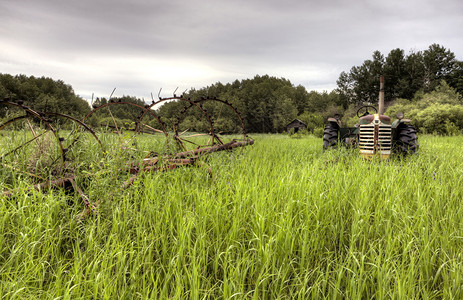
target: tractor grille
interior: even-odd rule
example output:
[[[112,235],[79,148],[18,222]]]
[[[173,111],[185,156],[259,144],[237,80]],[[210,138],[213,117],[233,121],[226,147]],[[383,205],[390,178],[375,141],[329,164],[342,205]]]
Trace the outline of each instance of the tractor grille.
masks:
[[[384,155],[389,155],[391,151],[391,138],[392,132],[391,125],[384,124],[379,121],[380,120],[376,120],[369,124],[361,124],[360,127],[359,143],[360,153],[369,155],[373,155],[377,153]]]

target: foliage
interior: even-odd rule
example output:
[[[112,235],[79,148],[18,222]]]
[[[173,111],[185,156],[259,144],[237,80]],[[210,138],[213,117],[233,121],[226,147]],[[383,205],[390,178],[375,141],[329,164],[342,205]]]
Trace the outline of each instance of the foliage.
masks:
[[[324,127],[317,127],[319,128],[315,128],[313,131],[313,135],[317,138],[322,138],[324,133]]]
[[[423,110],[418,113],[416,117],[416,125],[424,132],[439,134],[455,135],[459,131],[463,130],[463,105],[436,104],[432,104]]]
[[[432,133],[444,135],[454,135],[463,130],[463,98],[455,89],[451,87],[443,80],[440,85],[436,87],[436,89],[430,93],[418,93],[413,100],[398,99],[394,105],[390,106],[386,112],[387,115],[394,116],[399,112],[403,112],[407,118],[411,119],[416,128],[423,133]]]
[[[325,120],[326,118],[320,113],[313,113],[305,112],[297,117],[299,119],[304,122],[307,126],[307,130],[313,133],[316,128],[323,128],[324,126]]]
[[[421,90],[424,92],[431,92],[438,86],[441,80],[445,80],[461,94],[463,91],[463,83],[461,76],[463,73],[463,63],[455,59],[455,54],[444,47],[437,44],[431,44],[427,50],[423,51],[412,51],[406,56],[403,50],[397,48],[391,51],[386,58],[378,51],[374,51],[372,59],[365,60],[361,66],[353,66],[349,72],[342,72],[337,81],[338,86],[337,90],[341,98],[345,105],[366,102],[370,104],[376,103],[379,89],[379,76],[384,74],[385,80],[385,92],[386,102],[399,98],[411,99],[415,93]]]
[[[298,130],[296,133],[293,127],[289,132],[289,137],[293,139],[299,139],[308,136],[308,131],[306,129]]]
[[[216,97],[220,99],[229,101],[240,112],[248,132],[283,132],[290,122],[302,115],[321,115],[326,118],[327,112],[332,112],[334,107],[338,112],[341,101],[337,92],[307,92],[303,86],[294,86],[287,79],[272,77],[267,75],[261,76],[257,75],[252,79],[236,80],[232,83],[224,84],[220,82],[199,90],[192,89],[184,96],[195,100],[207,97]],[[239,128],[240,124],[237,119],[236,114],[232,111],[221,108],[222,104],[218,103],[211,103],[207,109],[216,123],[220,118],[229,125],[234,124],[234,128]],[[159,114],[168,120],[174,119],[175,113],[182,104],[174,101],[165,104],[158,110]],[[324,126],[318,118],[311,130],[318,126]],[[193,114],[193,110],[188,114]]]
[[[60,80],[56,81],[50,78],[19,75],[15,76],[0,73],[0,99],[8,97],[11,101],[23,100],[26,105],[38,111],[51,112],[56,112],[73,116],[80,118],[90,111],[89,103],[75,94],[71,86],[66,84]],[[4,116],[5,111],[0,109],[0,117]]]

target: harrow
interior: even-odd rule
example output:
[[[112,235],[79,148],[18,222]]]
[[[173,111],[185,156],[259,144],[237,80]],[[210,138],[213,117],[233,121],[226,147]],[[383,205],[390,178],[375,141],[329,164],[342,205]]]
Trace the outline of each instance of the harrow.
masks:
[[[121,158],[126,160],[119,172],[130,177],[121,184],[121,190],[131,186],[142,172],[166,171],[185,166],[198,166],[204,164],[199,158],[211,153],[251,145],[255,142],[247,136],[243,120],[237,109],[228,101],[215,98],[202,98],[195,100],[174,94],[173,97],[153,99],[151,104],[142,105],[131,102],[110,100],[102,105],[93,102],[91,111],[80,120],[71,116],[55,112],[39,112],[27,106],[23,100],[13,101],[7,98],[0,101],[4,121],[0,123],[0,169],[5,182],[13,182],[20,178],[27,178],[32,190],[40,190],[60,187],[74,190],[84,202],[85,209],[82,215],[86,215],[95,209],[99,202],[92,202],[76,182],[82,177],[88,167],[86,164],[98,165],[99,160],[113,153],[101,139],[105,139],[109,136],[122,136],[124,131],[132,133],[122,146],[126,155]],[[181,109],[176,114],[176,119],[167,121],[154,110],[155,106],[171,101],[176,101],[183,104]],[[234,115],[234,135],[226,135],[215,125],[224,111]],[[117,123],[111,111],[120,108],[138,112],[126,126]],[[158,141],[160,135],[165,142],[158,142],[162,149],[151,149],[139,140],[140,135],[154,135]],[[201,131],[192,132],[187,128],[181,128],[182,121],[194,114]],[[109,113],[113,122],[105,124],[95,124],[99,113]],[[90,150],[97,153],[93,162],[82,160],[82,153]],[[3,188],[3,195],[9,197],[14,195],[17,191]],[[104,130],[113,132],[111,134],[101,134]],[[90,181],[93,174],[86,174]],[[210,112],[211,107],[216,111]]]

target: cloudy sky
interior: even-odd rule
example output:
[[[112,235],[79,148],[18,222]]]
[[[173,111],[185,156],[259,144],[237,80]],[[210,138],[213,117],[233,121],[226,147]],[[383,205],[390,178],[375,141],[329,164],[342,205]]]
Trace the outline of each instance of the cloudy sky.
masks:
[[[463,1],[459,0],[279,0],[183,0],[1,0],[0,5],[0,73],[35,75],[60,79],[73,86],[76,93],[87,99],[93,94],[107,97],[115,87],[115,96],[129,95],[147,99],[161,88],[164,96],[170,95],[178,87],[180,91],[193,87],[197,89],[218,82],[226,83],[265,74],[288,79],[295,85],[301,84],[309,90],[332,90],[340,73],[361,64],[377,49],[386,55],[393,49],[400,48],[407,52],[427,49],[432,43],[437,43],[454,52],[458,60],[463,60]]]

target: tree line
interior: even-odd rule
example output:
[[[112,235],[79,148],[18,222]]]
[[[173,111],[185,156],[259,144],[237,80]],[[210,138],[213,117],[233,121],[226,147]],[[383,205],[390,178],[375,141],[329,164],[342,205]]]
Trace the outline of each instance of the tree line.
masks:
[[[342,72],[337,81],[337,88],[330,92],[307,91],[302,85],[293,85],[289,80],[266,75],[257,75],[253,78],[238,80],[228,83],[218,82],[206,87],[188,90],[183,97],[195,100],[207,98],[219,98],[230,102],[239,111],[248,132],[263,133],[274,133],[283,132],[287,124],[298,117],[308,125],[309,132],[322,128],[327,118],[337,113],[343,117],[343,121],[349,125],[355,122],[355,111],[361,104],[377,104],[380,74],[384,76],[386,81],[385,89],[387,113],[393,113],[400,109],[409,117],[417,118],[418,129],[424,132],[447,134],[451,132],[457,132],[463,128],[461,110],[463,87],[463,63],[457,60],[454,53],[439,44],[433,44],[423,51],[411,51],[406,55],[403,49],[394,49],[386,56],[377,51],[360,65],[352,67],[349,72]],[[71,86],[60,80],[56,81],[50,78],[19,75],[0,74],[0,97],[25,100],[30,107],[39,111],[55,111],[81,118],[91,110],[88,102],[75,94]],[[155,110],[170,129],[180,117],[180,130],[207,131],[207,125],[201,112],[193,108],[180,116],[180,112],[185,104],[179,101],[170,101]],[[218,102],[202,102],[203,107],[212,118],[216,128],[223,132],[239,132],[240,122],[233,110]],[[91,119],[92,126],[110,124],[113,118],[121,125],[130,126],[140,113],[136,108],[113,107],[111,111],[103,110]],[[131,102],[145,106],[144,100],[131,96],[123,96],[110,100]],[[448,116],[444,125],[439,125],[431,111]],[[94,105],[100,105],[110,101],[105,98],[97,98]],[[161,127],[153,119],[146,123],[157,128]],[[0,110],[0,117],[5,116],[5,110]]]
[[[442,46],[437,44],[433,44],[423,51],[418,51],[412,50],[406,56],[404,50],[398,48],[391,51],[386,57],[379,51],[374,52],[371,59],[365,60],[362,65],[352,67],[349,72],[342,72],[337,81],[338,86],[337,91],[342,99],[342,102],[345,107],[350,104],[357,104],[362,102],[375,103],[378,96],[379,84],[378,76],[383,75],[385,79],[385,98],[386,102],[394,100],[399,98],[411,100],[418,91],[428,93],[434,90],[444,80],[459,93],[463,95],[463,62],[457,60],[454,53]]]
[[[56,80],[46,77],[38,77],[22,75],[13,76],[9,74],[0,74],[0,99],[8,98],[14,101],[19,100],[23,100],[25,104],[38,111],[57,112],[74,116],[80,118],[90,111],[90,108],[87,101],[76,95],[71,85],[65,83],[61,80]],[[6,110],[4,109],[0,109],[0,117],[4,117]]]

